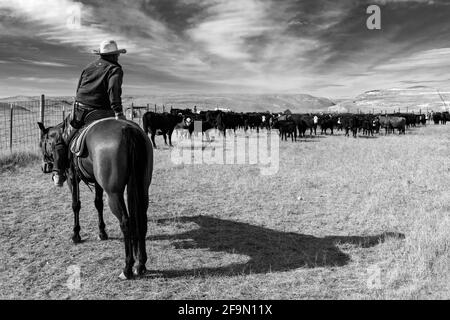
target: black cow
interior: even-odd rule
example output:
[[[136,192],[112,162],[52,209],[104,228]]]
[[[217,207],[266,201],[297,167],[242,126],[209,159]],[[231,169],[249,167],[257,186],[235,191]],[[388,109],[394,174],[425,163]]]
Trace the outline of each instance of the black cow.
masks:
[[[212,124],[216,129],[217,127],[217,118],[221,111],[203,111],[199,113],[202,119],[202,121],[207,121]]]
[[[424,126],[426,126],[427,120],[427,118],[425,114],[422,114],[418,116],[418,123],[419,123]]]
[[[270,130],[272,126],[273,116],[268,112],[264,113],[261,113],[262,122],[261,124],[261,128],[263,129]]]
[[[347,115],[343,115],[339,117],[339,122],[340,122],[339,126],[344,130],[345,130],[345,136],[349,137],[350,135],[350,130],[352,133],[352,135],[355,139],[357,136],[357,134],[359,130],[362,126],[362,119],[357,115],[353,115],[349,114]]]
[[[185,123],[187,124],[187,128],[189,133],[189,135],[192,139],[192,134],[193,134],[195,130],[197,130],[201,129],[202,136],[204,134],[205,134],[208,141],[210,140],[208,131],[215,128],[215,125],[209,121],[199,119],[201,120],[188,121],[186,117]],[[201,131],[197,131],[198,134]]]
[[[327,130],[330,129],[331,131],[331,135],[333,135],[333,131],[334,129],[337,125],[337,119],[331,115],[321,115],[319,118],[318,122],[321,127],[321,134],[327,134]]]
[[[390,120],[390,127],[394,133],[395,128],[396,129],[397,129],[400,135],[402,133],[405,134],[406,134],[406,119],[403,117],[391,117]]]
[[[378,118],[372,115],[366,115],[362,117],[362,119],[361,126],[363,131],[363,135],[373,136],[374,132],[379,132],[380,123]]]
[[[380,123],[381,127],[385,128],[385,133],[387,134],[390,132],[394,132],[396,128],[397,129],[400,135],[401,133],[406,134],[406,119],[402,117],[390,116],[382,116],[378,118]]]
[[[443,112],[442,115],[442,124],[446,124],[446,122],[450,121],[450,113],[446,111],[447,112]]]
[[[280,133],[281,140],[286,140],[287,142],[287,138],[290,136],[292,141],[296,141],[297,139],[297,124],[291,119],[282,120],[278,119],[274,119],[272,128],[280,130],[279,131],[279,135]]]
[[[445,113],[439,112],[437,112],[433,114],[433,120],[435,124],[446,124],[446,123],[449,119],[447,120],[447,116],[446,118]]]
[[[225,112],[219,111],[219,112],[216,117],[215,121],[215,125],[216,125],[218,130],[223,133],[224,137],[226,137],[226,130],[229,129],[233,130],[235,135],[236,135],[236,130],[238,126],[239,122],[239,115],[236,114],[231,112]]]
[[[167,135],[169,138],[169,145],[172,146],[172,134],[176,126],[183,126],[183,116],[179,114],[175,115],[167,113],[162,113],[162,114],[151,112],[146,112],[143,116],[143,128],[146,134],[151,133],[151,140],[155,149],[156,149],[155,136],[156,134],[163,135],[166,146],[167,144]]]
[[[309,129],[310,131],[310,135],[311,137],[314,131],[314,135],[318,134],[317,133],[317,130],[318,120],[317,116],[309,115],[304,115],[294,114],[291,116],[293,120],[297,125],[300,137],[305,137],[306,135],[306,130]]]

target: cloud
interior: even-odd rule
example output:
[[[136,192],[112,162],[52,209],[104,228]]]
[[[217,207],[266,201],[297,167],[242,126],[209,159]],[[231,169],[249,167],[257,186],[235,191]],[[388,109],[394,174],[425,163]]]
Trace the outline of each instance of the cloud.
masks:
[[[379,87],[397,86],[411,80],[426,82],[445,78],[442,66],[449,64],[450,42],[447,36],[450,26],[447,22],[450,8],[444,0],[427,1],[305,0],[300,1],[290,0],[119,0],[115,1],[29,0],[8,1],[0,0],[0,61],[2,72],[10,82],[18,84],[21,77],[29,82],[39,74],[45,74],[47,79],[75,79],[93,56],[88,53],[104,39],[114,39],[129,52],[121,58],[125,73],[125,92],[148,92],[148,90],[209,92],[213,90],[221,91],[278,92],[308,92],[324,96],[355,94]],[[382,8],[382,31],[368,31],[365,25],[367,17],[365,10],[368,4],[379,4]],[[68,92],[72,93],[74,86],[63,80]],[[42,89],[48,89],[41,80]]]
[[[52,62],[46,61],[40,61],[24,59],[19,59],[23,62],[40,66],[53,67],[70,67],[70,65],[63,63]]]
[[[10,10],[16,18],[22,18],[29,22],[39,25],[36,35],[46,40],[62,44],[68,44],[88,48],[92,48],[98,45],[104,39],[119,35],[112,34],[95,25],[89,23],[94,19],[93,12],[90,7],[78,2],[67,0],[20,0],[14,1],[0,0],[0,8],[5,8]],[[123,42],[127,41],[124,37],[119,37]],[[79,21],[80,25],[76,25]]]
[[[6,78],[10,81],[14,81],[14,80],[37,83],[56,83],[63,82],[72,83],[78,79],[65,79],[55,78],[35,77],[12,77],[14,76]]]
[[[404,71],[415,70],[419,68],[442,68],[442,67],[450,64],[450,48],[442,48],[438,49],[434,49],[422,51],[411,55],[406,57],[396,57],[391,59],[387,62],[373,68],[374,70],[387,71]]]
[[[245,60],[250,58],[249,52],[245,49],[247,44],[246,39],[262,36],[268,32],[275,32],[276,30],[270,23],[267,7],[265,1],[253,0],[243,0],[241,1],[213,1],[213,4],[206,10],[207,14],[207,18],[197,24],[191,29],[187,30],[187,34],[195,41],[203,45],[208,52],[219,57],[230,60]]]

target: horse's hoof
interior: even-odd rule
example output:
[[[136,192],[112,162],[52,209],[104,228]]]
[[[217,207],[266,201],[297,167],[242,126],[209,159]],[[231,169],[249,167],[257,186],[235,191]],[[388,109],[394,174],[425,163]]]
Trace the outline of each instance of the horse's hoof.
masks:
[[[127,277],[123,271],[119,276],[119,279],[122,280],[129,280],[133,278],[133,273],[132,273],[128,276]]]
[[[73,243],[76,244],[80,244],[82,241],[80,235],[73,235],[72,238]]]
[[[119,279],[124,280],[128,280],[123,271],[119,276]]]
[[[146,265],[141,265],[143,266],[139,266],[135,268],[134,268],[133,272],[135,276],[140,276],[144,275],[147,271],[146,267],[144,266]]]
[[[108,236],[106,232],[102,233],[101,232],[98,236],[98,239],[102,241],[108,240]]]

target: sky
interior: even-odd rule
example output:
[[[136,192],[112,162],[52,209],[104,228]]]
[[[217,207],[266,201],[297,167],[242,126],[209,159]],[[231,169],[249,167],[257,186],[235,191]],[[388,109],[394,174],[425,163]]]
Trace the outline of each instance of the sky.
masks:
[[[125,48],[128,52],[119,58],[124,70],[123,94],[132,95],[239,93],[302,93],[331,98],[352,97],[369,90],[426,85],[448,91],[450,83],[450,0],[339,0],[102,0],[98,1],[46,0],[0,0],[0,97],[20,95],[54,95],[74,96],[78,78],[83,68],[97,57],[91,53],[104,40],[116,40],[120,48]],[[381,30],[369,30],[365,24],[370,15],[366,12],[368,5],[378,5],[381,10]]]

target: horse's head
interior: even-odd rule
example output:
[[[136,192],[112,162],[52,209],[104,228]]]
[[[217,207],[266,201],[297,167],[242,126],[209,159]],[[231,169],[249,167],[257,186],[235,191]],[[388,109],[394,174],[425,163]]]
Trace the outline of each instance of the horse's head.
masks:
[[[43,157],[43,161],[41,167],[42,171],[45,173],[50,173],[52,172],[55,160],[54,151],[57,140],[60,136],[60,129],[56,127],[45,128],[44,124],[39,122],[38,125],[41,132],[39,145],[41,150],[41,153]]]

